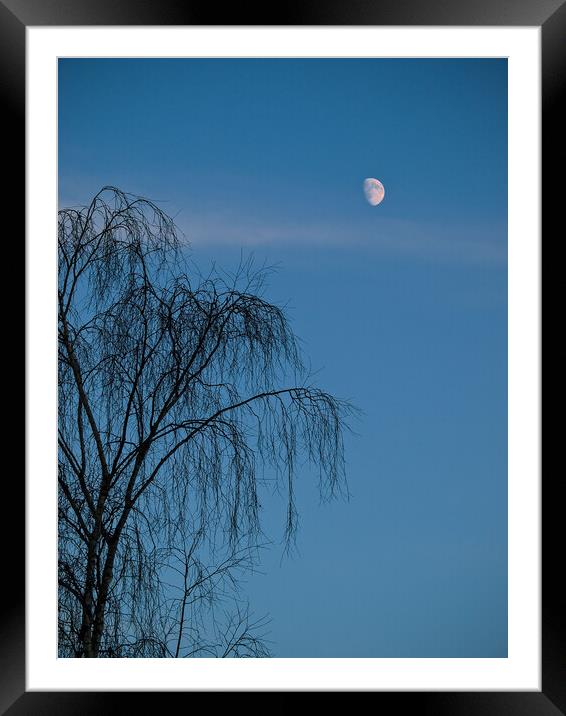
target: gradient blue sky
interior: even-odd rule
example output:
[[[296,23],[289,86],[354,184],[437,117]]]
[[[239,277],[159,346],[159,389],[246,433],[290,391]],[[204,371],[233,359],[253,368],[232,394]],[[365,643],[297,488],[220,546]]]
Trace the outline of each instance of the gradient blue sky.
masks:
[[[176,220],[190,242],[193,259],[205,269],[212,260],[230,269],[243,251],[280,268],[270,279],[268,298],[289,304],[289,314],[322,387],[358,405],[365,413],[346,443],[351,501],[321,506],[308,472],[298,482],[301,525],[298,556],[282,561],[279,545],[264,556],[264,573],[248,580],[247,589],[255,613],[270,612],[274,655],[321,657],[503,657],[507,655],[507,62],[501,59],[119,60],[64,59],[59,62],[59,194],[61,205],[84,204],[105,183],[158,200]],[[376,176],[385,184],[386,198],[377,208],[365,203],[361,184],[366,176]],[[282,534],[283,504],[266,499],[266,527],[277,542]]]

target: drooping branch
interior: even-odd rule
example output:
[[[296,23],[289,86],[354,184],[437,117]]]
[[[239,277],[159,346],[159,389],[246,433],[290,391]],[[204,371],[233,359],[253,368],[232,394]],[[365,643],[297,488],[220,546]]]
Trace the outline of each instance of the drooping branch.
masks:
[[[262,621],[254,621],[240,601],[221,620],[224,635],[220,638],[213,604],[233,598],[239,577],[255,567],[257,538],[261,532],[259,488],[261,471],[267,470],[287,492],[285,531],[290,540],[297,526],[294,483],[299,454],[305,454],[319,472],[321,494],[327,498],[345,489],[342,432],[351,406],[312,384],[302,362],[297,343],[283,310],[263,297],[268,270],[256,270],[251,261],[243,262],[232,277],[215,271],[203,277],[187,260],[181,237],[171,220],[152,202],[107,186],[83,209],[63,209],[59,216],[59,308],[60,564],[60,639],[62,654],[84,656],[184,656],[204,654],[220,656],[263,655]]]

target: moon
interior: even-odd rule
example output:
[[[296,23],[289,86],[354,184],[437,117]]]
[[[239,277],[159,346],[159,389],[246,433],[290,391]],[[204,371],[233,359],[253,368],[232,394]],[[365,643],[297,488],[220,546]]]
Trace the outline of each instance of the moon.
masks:
[[[384,186],[377,178],[366,178],[363,183],[363,188],[366,199],[370,205],[375,206],[381,203],[385,194]]]

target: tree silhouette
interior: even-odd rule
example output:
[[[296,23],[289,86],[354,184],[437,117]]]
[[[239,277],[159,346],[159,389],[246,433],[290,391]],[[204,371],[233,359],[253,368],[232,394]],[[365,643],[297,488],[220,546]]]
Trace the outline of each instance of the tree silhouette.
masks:
[[[105,186],[86,207],[60,209],[58,223],[59,259],[58,319],[59,323],[59,656],[97,657],[267,656],[266,619],[255,619],[239,595],[239,579],[256,566],[262,542],[259,488],[271,478],[286,495],[286,538],[292,540],[298,523],[293,486],[298,457],[302,452],[317,466],[321,497],[330,498],[345,487],[342,433],[350,405],[309,384],[295,337],[282,310],[263,298],[266,272],[244,262],[233,276],[215,269],[203,277],[188,263],[174,222],[154,202]]]

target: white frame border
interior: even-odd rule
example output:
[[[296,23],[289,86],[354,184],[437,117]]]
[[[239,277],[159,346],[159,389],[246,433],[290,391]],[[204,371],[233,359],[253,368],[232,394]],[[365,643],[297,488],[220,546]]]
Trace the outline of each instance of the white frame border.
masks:
[[[413,690],[541,690],[540,655],[540,356],[540,27],[489,28],[455,27],[152,27],[27,27],[26,137],[27,363],[26,590],[26,690]],[[56,212],[57,208],[56,97],[56,60],[58,56],[171,57],[508,57],[509,116],[508,389],[509,561],[508,658],[502,659],[197,659],[185,660],[163,659],[74,660],[56,658],[56,486],[55,471],[56,461]],[[525,195],[524,176],[537,191]]]

